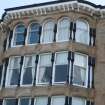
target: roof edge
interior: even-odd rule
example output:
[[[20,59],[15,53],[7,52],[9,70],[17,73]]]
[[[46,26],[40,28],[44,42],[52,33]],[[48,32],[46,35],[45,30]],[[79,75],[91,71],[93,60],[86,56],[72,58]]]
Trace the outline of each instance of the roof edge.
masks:
[[[76,2],[87,4],[95,8],[104,9],[105,7],[105,6],[99,5],[95,5],[97,4],[84,0],[55,0],[57,1],[53,1],[41,3],[28,5],[21,6],[17,7],[9,8],[5,9],[5,11],[10,11],[24,9],[34,7],[43,6],[55,4],[60,3],[71,1],[78,1]]]

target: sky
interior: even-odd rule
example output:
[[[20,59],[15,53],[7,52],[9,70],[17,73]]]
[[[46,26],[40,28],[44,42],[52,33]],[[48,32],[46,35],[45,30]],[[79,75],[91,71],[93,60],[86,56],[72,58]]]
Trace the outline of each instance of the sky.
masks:
[[[55,1],[53,0],[0,0],[0,19],[3,13],[4,13],[4,9],[12,7],[14,7],[26,5],[38,3],[50,1]],[[105,0],[86,0],[96,4],[105,5]]]

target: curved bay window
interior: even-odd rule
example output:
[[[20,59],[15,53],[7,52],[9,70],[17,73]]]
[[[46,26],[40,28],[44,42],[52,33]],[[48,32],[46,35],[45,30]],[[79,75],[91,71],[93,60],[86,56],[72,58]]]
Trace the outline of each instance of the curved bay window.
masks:
[[[76,32],[75,39],[76,37],[76,42],[81,42],[79,43],[87,44],[88,46],[89,42],[89,27],[88,23],[82,20],[77,20],[76,23]]]
[[[18,24],[20,25],[17,25],[14,31],[13,44],[12,42],[13,45],[11,46],[24,45],[25,39],[25,26],[22,24]]]
[[[43,31],[41,41],[41,43],[52,43],[54,39],[54,22],[52,21],[47,21],[43,26]]]
[[[28,35],[27,42],[29,44],[34,44],[39,42],[39,39],[40,35],[39,37],[40,25],[37,23],[32,23],[29,27],[28,31]]]
[[[63,41],[68,41],[69,40],[70,28],[70,22],[68,18],[64,18],[60,20],[58,24],[58,30],[56,38],[58,42]]]

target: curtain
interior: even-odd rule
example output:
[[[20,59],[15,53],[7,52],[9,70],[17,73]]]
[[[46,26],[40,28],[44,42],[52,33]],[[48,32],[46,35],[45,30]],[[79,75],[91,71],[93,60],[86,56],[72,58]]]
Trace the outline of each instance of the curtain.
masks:
[[[51,69],[51,54],[46,54],[44,55],[40,55],[40,61],[39,65],[38,78],[38,82],[40,83],[45,82],[49,82]],[[46,73],[47,73],[47,74],[46,75]],[[48,75],[49,75],[49,76],[48,77]]]
[[[43,30],[43,37],[42,42],[44,43],[53,42],[54,36],[54,23],[50,21],[51,22],[48,22],[44,25]]]
[[[77,54],[75,54],[74,63],[73,77],[74,83],[77,83],[79,85],[85,85],[86,74],[87,64],[87,57],[83,55]]]
[[[88,24],[84,23],[86,22],[81,21],[77,21],[76,24],[77,28],[76,26],[76,42],[80,42],[85,44],[89,44],[89,35]]]
[[[19,57],[12,57],[11,59],[10,57],[9,68],[9,69],[20,68],[20,62],[21,58]]]
[[[39,66],[44,66],[51,65],[51,56],[53,55],[49,54],[42,54],[44,55],[40,55],[40,62]]]
[[[73,97],[72,100],[72,105],[85,105],[85,99]]]
[[[65,97],[61,96],[53,96],[51,101],[51,105],[64,105],[65,103]]]
[[[70,30],[69,32],[70,25],[70,21],[66,18],[64,19],[63,19],[59,22],[58,27],[58,40],[61,41],[65,40],[69,40],[69,36]]]
[[[68,56],[68,53],[66,52],[62,52],[60,53],[56,53],[56,64],[58,65],[63,64],[67,64],[68,62],[68,58],[67,60]]]
[[[36,97],[35,105],[47,105],[48,99],[47,97]]]

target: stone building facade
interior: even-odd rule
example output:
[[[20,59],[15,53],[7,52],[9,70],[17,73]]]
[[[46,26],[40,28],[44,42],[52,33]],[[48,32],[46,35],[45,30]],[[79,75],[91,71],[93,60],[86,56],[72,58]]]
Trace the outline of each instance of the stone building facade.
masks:
[[[5,13],[4,13],[0,22],[0,83],[0,105],[105,105],[105,69],[105,32],[105,7],[100,5],[96,5],[87,1],[73,0],[60,0],[56,1],[42,3],[24,6],[5,9]]]

